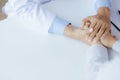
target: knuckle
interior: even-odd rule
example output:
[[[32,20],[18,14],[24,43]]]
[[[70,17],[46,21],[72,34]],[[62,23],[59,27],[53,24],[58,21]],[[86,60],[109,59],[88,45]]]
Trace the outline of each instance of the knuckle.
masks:
[[[90,36],[92,39],[95,35],[96,34],[91,34]]]
[[[101,28],[101,31],[105,31],[105,28]]]
[[[102,26],[101,25],[101,29],[102,31],[106,29],[106,27]]]
[[[111,27],[107,27],[107,30],[111,30]]]
[[[103,34],[97,34],[96,38],[100,38],[102,35]]]
[[[101,36],[105,37],[108,35],[104,34]]]
[[[89,35],[90,38],[94,38],[93,37],[92,33],[91,35]]]
[[[95,40],[97,41],[101,38],[98,37],[96,37]]]
[[[99,29],[99,26],[94,25],[96,26],[93,27],[94,31],[95,31]]]
[[[103,34],[107,35],[109,32],[110,31],[107,31]]]

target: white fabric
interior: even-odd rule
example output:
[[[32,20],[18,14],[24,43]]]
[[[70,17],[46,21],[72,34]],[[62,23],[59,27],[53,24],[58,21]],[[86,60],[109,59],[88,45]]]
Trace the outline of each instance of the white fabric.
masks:
[[[91,46],[88,50],[86,54],[87,54],[87,80],[96,80],[97,73],[102,65],[107,61],[108,61],[108,55],[107,48],[103,47],[105,46],[99,45],[95,45]]]
[[[118,51],[116,52],[120,53],[120,40],[118,40],[118,42],[117,40],[113,46],[113,50]]]
[[[41,33],[46,34],[48,33],[48,30],[50,26],[51,25],[53,20],[54,20],[55,15],[51,13],[50,13],[46,10],[41,7],[41,5],[48,1],[51,1],[49,0],[9,0],[6,4],[4,8],[3,7],[3,12],[7,14],[9,18],[10,17],[14,15],[18,15],[17,16],[22,18],[23,19],[27,20],[31,20],[31,22],[36,22],[33,24],[38,24],[40,25],[40,29]]]
[[[97,79],[95,80],[120,80],[120,60],[117,56],[115,59],[109,62],[104,65],[102,65],[104,66],[100,68],[102,69],[98,72],[97,76]]]
[[[24,17],[24,19],[28,20],[28,19],[32,21],[30,22],[36,22],[33,24],[37,24],[40,25],[40,32],[44,34],[47,34],[50,27],[56,15],[50,13],[42,8],[41,5],[42,5],[48,2],[53,1],[51,0],[8,0],[8,2],[4,8],[3,7],[3,12],[7,14],[9,18],[10,17],[14,15],[17,15],[21,17]],[[102,6],[107,6],[109,5],[108,1],[109,2],[108,0],[102,1],[92,0],[96,7],[99,6],[99,7]]]
[[[93,7],[96,11],[101,7],[106,7],[110,8],[111,4],[110,5],[111,0],[89,0],[93,3]]]
[[[109,62],[108,61],[108,54],[107,50],[104,46],[100,45],[94,45],[92,46],[91,46],[87,52],[87,62],[88,66],[86,67],[88,67],[87,72],[87,80],[120,80],[120,59],[118,57],[115,59]],[[120,47],[119,49],[120,45],[120,41],[118,41],[114,44],[113,48],[114,50],[120,53]]]

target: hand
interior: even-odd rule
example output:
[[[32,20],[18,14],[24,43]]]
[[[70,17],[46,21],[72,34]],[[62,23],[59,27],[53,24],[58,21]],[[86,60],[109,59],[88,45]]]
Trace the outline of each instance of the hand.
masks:
[[[103,45],[109,48],[112,48],[114,44],[117,40],[116,36],[112,36],[111,33],[108,33],[106,37],[107,38],[101,38],[101,40],[100,40]]]
[[[89,42],[86,40],[87,32],[89,23],[88,22],[86,26],[85,24],[85,28],[87,29],[82,30],[84,29],[73,27],[72,25],[68,25],[66,28],[64,32],[64,36],[65,35],[69,37],[74,39],[79,40],[89,45],[92,45],[96,43]]]
[[[95,42],[99,41],[101,37],[103,38],[109,33],[111,29],[110,16],[108,8],[100,8],[97,15],[91,16],[88,17],[83,20],[82,29],[84,29],[84,25],[89,22],[90,24],[89,29],[88,33],[89,32],[87,36],[88,36],[87,40],[88,38],[88,41],[92,41]],[[103,14],[104,13],[106,14]]]

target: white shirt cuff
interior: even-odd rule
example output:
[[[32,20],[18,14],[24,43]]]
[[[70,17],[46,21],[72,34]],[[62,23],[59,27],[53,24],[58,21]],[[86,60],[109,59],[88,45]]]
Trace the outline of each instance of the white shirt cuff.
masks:
[[[100,7],[106,7],[110,8],[111,7],[110,0],[95,0],[95,8],[96,12]]]
[[[119,40],[115,42],[112,48],[114,50],[118,52],[120,52],[120,40]]]
[[[53,21],[48,31],[50,33],[62,35],[64,34],[64,31],[66,27],[69,23],[69,22],[62,19],[56,16]]]

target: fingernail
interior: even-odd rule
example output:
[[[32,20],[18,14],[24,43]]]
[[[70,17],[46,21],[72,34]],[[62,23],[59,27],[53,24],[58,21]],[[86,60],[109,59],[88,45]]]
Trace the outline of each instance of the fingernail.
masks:
[[[93,32],[93,29],[91,28],[90,27],[89,32]]]

